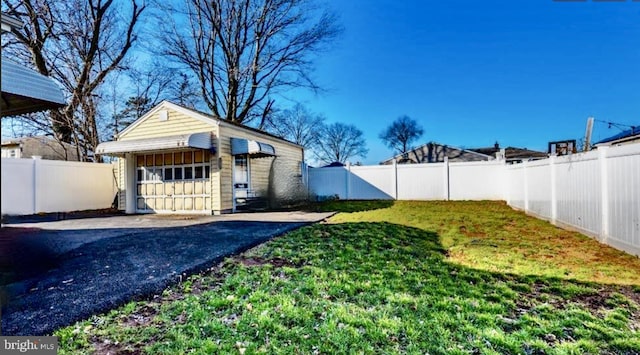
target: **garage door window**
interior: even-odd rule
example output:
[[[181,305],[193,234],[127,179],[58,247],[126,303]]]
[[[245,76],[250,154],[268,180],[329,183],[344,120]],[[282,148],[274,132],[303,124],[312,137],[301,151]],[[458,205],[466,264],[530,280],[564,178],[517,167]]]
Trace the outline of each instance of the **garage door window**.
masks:
[[[189,151],[185,152],[181,152],[161,154],[138,155],[136,160],[137,170],[136,178],[137,182],[146,183],[155,183],[159,181],[167,181],[209,179],[210,175],[210,166],[209,168],[210,154],[208,151]]]

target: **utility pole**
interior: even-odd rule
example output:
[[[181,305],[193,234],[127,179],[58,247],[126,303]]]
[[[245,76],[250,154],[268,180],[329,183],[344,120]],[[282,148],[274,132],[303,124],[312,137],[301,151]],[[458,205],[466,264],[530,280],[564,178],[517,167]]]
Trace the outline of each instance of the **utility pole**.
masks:
[[[594,117],[588,117],[587,122],[585,135],[585,139],[583,147],[583,152],[589,151],[591,147],[591,142],[590,144],[591,139],[594,120]]]

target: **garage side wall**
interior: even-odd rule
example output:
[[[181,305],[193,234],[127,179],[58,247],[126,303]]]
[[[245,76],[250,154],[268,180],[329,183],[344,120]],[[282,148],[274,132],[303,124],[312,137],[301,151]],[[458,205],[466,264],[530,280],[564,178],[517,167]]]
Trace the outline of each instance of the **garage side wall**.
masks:
[[[292,201],[305,199],[306,193],[302,183],[301,164],[303,160],[303,148],[270,136],[232,126],[225,123],[220,123],[220,148],[219,152],[222,163],[222,169],[220,175],[220,192],[221,210],[224,211],[233,209],[232,194],[233,182],[232,178],[233,158],[231,154],[231,137],[258,141],[272,145],[275,149],[276,157],[250,158],[251,188],[261,197],[269,198],[271,207],[277,207]]]

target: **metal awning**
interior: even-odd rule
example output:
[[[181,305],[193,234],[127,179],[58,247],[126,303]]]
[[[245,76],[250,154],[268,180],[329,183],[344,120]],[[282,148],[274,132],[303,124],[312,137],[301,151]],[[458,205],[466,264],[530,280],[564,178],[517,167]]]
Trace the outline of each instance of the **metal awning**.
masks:
[[[50,109],[62,107],[67,104],[65,100],[61,89],[52,79],[37,72],[14,62],[2,56],[1,73],[1,116],[7,116],[18,115]]]
[[[202,149],[212,149],[212,145],[211,132],[198,133],[141,139],[104,142],[99,144],[96,148],[96,154],[119,155],[124,153],[152,151],[175,149],[193,148]]]
[[[257,156],[275,156],[275,148],[271,145],[253,140],[250,140],[238,138],[231,138],[231,149],[232,155],[238,155],[247,154]]]

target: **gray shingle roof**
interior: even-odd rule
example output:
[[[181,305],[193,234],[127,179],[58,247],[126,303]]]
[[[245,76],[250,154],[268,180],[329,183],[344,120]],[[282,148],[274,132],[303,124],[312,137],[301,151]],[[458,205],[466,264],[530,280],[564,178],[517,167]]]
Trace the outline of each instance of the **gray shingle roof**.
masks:
[[[66,105],[61,88],[50,78],[40,74],[33,70],[16,63],[2,56],[1,69],[2,114],[2,116],[16,115],[59,107]]]

